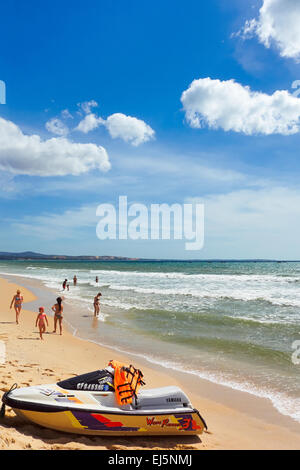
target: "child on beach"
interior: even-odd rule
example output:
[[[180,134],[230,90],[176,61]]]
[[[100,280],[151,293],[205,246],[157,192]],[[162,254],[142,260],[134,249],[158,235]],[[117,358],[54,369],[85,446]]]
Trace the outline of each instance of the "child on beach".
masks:
[[[22,307],[23,298],[21,295],[21,291],[18,289],[12,300],[10,305],[10,309],[11,309],[13,304],[14,304],[14,306],[16,314],[16,323],[19,324],[19,317]]]
[[[48,327],[48,320],[46,315],[44,312],[44,308],[40,306],[38,315],[36,319],[36,328],[38,325],[40,334],[40,339],[43,340],[43,333],[45,333],[46,329],[45,321],[46,322]]]

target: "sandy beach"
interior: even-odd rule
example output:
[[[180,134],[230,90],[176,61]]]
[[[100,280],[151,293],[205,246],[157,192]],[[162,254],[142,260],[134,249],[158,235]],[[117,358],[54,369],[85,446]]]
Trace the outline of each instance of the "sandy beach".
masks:
[[[134,365],[142,369],[144,374],[147,388],[171,385],[179,385],[190,397],[193,404],[207,421],[209,431],[200,436],[158,437],[89,437],[62,433],[42,428],[24,421],[16,416],[8,407],[5,418],[0,422],[0,450],[24,449],[87,449],[111,450],[156,449],[191,450],[230,449],[300,449],[300,425],[291,419],[279,414],[265,399],[254,398],[247,394],[214,386],[214,394],[209,393],[213,385],[189,381],[184,380],[180,375],[176,375],[156,366],[151,367],[139,360],[134,360]],[[105,367],[111,358],[130,364],[133,359],[93,343],[76,338],[64,327],[63,335],[53,334],[53,318],[48,315],[49,323],[48,331],[44,336],[44,341],[40,341],[38,330],[35,326],[36,312],[26,310],[26,303],[34,300],[34,294],[24,287],[19,286],[25,301],[20,318],[20,324],[16,326],[14,309],[9,309],[10,302],[18,286],[5,279],[0,279],[0,340],[6,344],[6,362],[0,365],[0,390],[5,393],[15,381],[19,387],[57,382],[68,377]]]

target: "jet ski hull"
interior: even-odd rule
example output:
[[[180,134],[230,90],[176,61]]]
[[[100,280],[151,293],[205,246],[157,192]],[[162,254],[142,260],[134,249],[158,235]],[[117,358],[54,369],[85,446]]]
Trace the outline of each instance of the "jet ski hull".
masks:
[[[109,435],[120,436],[157,435],[189,435],[202,434],[204,427],[202,420],[197,411],[189,413],[138,415],[119,414],[69,410],[56,412],[43,412],[18,409],[13,409],[18,415],[32,422],[41,426],[63,432],[80,434],[105,436]]]

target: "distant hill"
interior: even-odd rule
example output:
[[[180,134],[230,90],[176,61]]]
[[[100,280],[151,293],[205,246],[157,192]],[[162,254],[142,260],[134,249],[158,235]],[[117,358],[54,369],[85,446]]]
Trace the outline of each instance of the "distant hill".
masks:
[[[180,262],[182,261],[192,263],[196,262],[203,263],[243,263],[250,263],[248,262],[256,263],[267,262],[265,263],[274,262],[281,263],[300,262],[299,260],[283,260],[261,259],[167,259],[139,258],[135,258],[116,256],[98,256],[82,255],[78,256],[56,255],[48,255],[27,251],[19,253],[7,252],[0,252],[0,260],[78,260],[101,261],[133,261],[156,262]]]
[[[0,259],[5,260],[3,259],[12,260],[48,260],[100,260],[98,261],[105,260],[107,261],[112,260],[138,260],[138,258],[133,258],[114,256],[92,256],[86,255],[78,256],[56,255],[47,255],[28,251],[26,252],[17,253],[7,252],[0,252]]]

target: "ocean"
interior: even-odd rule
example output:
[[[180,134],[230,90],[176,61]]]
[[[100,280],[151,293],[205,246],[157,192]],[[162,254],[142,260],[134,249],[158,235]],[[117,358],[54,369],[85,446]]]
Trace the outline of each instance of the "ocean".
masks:
[[[296,341],[300,341],[300,262],[253,262],[171,261],[0,261],[0,274],[19,276],[39,281],[53,292],[53,304],[58,294],[65,297],[65,319],[77,336],[123,352],[132,353],[149,361],[176,370],[180,370],[201,378],[239,390],[270,399],[278,411],[300,422],[300,365],[293,363],[292,358]],[[96,320],[93,315],[93,299],[97,292],[102,292],[100,317]],[[62,293],[62,283],[65,278],[69,279],[70,291]],[[73,277],[76,273],[78,280],[77,287],[73,286]],[[46,306],[46,313],[51,314],[50,303]],[[100,282],[95,281],[97,275]]]

